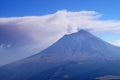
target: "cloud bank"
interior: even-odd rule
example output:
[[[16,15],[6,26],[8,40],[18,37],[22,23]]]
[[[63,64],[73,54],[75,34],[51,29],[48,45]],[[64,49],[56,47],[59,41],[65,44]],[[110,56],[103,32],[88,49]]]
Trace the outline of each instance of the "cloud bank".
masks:
[[[120,31],[120,21],[110,20],[100,20],[100,19],[102,16],[103,15],[99,13],[94,11],[87,11],[73,12],[65,10],[60,10],[53,14],[50,14],[42,16],[34,16],[16,17],[4,18],[0,18],[0,29],[5,30],[3,31],[8,32],[13,35],[18,36],[17,34],[19,34],[20,38],[21,36],[25,36],[23,38],[27,37],[29,36],[28,40],[29,39],[30,40],[34,39],[32,40],[39,42],[43,45],[46,43],[47,44],[49,44],[55,41],[61,37],[66,34],[74,33],[75,32],[79,29],[86,29],[91,31],[92,32],[110,31]],[[49,42],[43,42],[47,40]],[[25,40],[23,39],[22,43]],[[4,32],[3,36],[5,34]]]
[[[113,42],[114,45],[119,46],[120,46],[120,40],[115,40],[117,41]]]
[[[26,43],[30,44],[28,43],[36,42],[37,45],[39,43],[40,46],[45,48],[46,47],[51,44],[58,40],[61,37],[66,34],[74,33],[75,32],[79,29],[84,29],[88,30],[92,32],[110,31],[120,31],[120,21],[110,20],[101,20],[102,14],[99,13],[95,11],[83,11],[75,12],[64,10],[60,10],[55,13],[42,16],[34,16],[16,17],[4,18],[0,18],[0,34],[4,35],[5,39],[10,40],[14,43],[14,42],[19,41],[20,44],[24,42],[24,44]],[[10,42],[7,44],[11,44]],[[5,41],[4,38],[3,41]],[[16,44],[19,42],[15,43]],[[6,37],[7,35],[7,39]]]

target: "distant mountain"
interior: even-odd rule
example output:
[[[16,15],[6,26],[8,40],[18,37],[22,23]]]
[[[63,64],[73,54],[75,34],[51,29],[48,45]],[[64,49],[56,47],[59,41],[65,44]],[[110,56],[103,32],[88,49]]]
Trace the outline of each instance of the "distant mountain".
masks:
[[[120,69],[119,71],[120,63],[120,48],[112,45],[96,37],[88,32],[84,30],[80,30],[79,32],[68,35],[63,36],[63,37],[51,46],[39,53],[30,57],[20,60],[10,64],[4,66],[0,68],[0,80],[94,80],[98,77],[109,75],[115,75],[119,76],[120,74]]]

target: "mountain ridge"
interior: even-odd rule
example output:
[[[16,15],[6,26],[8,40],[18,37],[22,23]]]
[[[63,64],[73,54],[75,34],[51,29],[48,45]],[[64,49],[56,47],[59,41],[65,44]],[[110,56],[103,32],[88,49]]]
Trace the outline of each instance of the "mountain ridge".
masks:
[[[120,48],[118,47],[113,46],[110,44],[96,37],[88,32],[84,30],[79,31],[79,32],[64,36],[52,45],[46,49],[39,53],[35,55],[29,57],[12,63],[4,66],[0,68],[0,77],[1,80],[30,80],[34,78],[37,80],[50,80],[48,79],[55,80],[67,80],[69,79],[63,78],[63,74],[66,74],[64,73],[71,75],[71,79],[70,77],[69,80],[74,80],[75,78],[77,80],[76,77],[75,77],[76,75],[79,79],[78,80],[83,79],[84,79],[86,74],[97,69],[101,69],[99,68],[102,67],[110,61],[119,61],[120,59]],[[56,71],[60,71],[58,76],[53,78],[53,76]],[[85,74],[84,77],[82,77],[83,73]],[[75,72],[72,73],[71,70]],[[41,74],[45,73],[44,74],[44,75]],[[80,77],[77,76],[81,75],[80,76]],[[47,77],[44,76],[46,75]],[[59,77],[60,79],[57,78]],[[91,79],[86,79],[89,80]],[[87,69],[87,73],[86,71]],[[92,78],[91,80],[93,80]]]

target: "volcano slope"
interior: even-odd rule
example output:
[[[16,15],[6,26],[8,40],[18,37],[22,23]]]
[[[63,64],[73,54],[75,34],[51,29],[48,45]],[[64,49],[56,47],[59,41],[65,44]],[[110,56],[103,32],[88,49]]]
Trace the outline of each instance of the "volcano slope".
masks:
[[[94,80],[98,77],[109,75],[114,75],[119,76],[120,74],[120,48],[112,45],[96,37],[90,33],[84,30],[80,30],[79,32],[68,35],[63,36],[62,38],[46,49],[41,52],[37,54],[21,60],[6,65],[1,67],[0,70],[0,80]]]

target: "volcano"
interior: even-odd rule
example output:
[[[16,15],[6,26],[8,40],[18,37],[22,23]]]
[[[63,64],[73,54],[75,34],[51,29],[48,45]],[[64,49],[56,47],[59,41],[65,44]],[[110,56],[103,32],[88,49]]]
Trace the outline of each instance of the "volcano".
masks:
[[[0,70],[0,80],[94,80],[99,78],[97,77],[108,76],[106,75],[119,76],[120,74],[120,69],[119,71],[120,63],[120,48],[112,45],[96,37],[90,33],[84,30],[80,30],[79,32],[64,36],[52,45],[46,49],[41,52],[37,54],[21,60],[6,65],[1,67]]]

